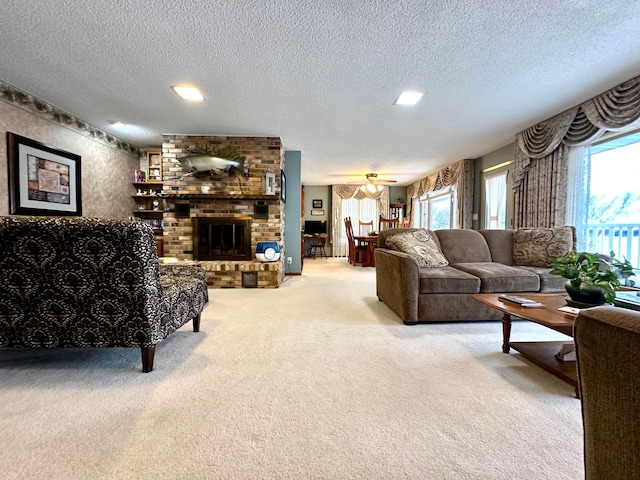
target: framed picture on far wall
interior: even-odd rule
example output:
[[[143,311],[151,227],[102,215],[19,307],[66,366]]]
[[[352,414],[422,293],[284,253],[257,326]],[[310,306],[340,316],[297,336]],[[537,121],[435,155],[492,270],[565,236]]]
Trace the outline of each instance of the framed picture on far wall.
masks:
[[[7,143],[9,170],[9,213],[19,215],[76,216],[82,216],[81,185],[81,156],[51,147],[19,135],[7,131]]]
[[[322,199],[313,199],[312,202],[312,208],[317,209],[322,209],[323,207],[323,203]]]

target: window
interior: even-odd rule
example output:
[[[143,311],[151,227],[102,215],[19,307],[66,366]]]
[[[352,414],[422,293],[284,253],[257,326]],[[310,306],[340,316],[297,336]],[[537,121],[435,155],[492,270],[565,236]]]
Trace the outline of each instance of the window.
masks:
[[[438,191],[427,194],[420,198],[419,204],[420,212],[420,227],[432,230],[441,229],[449,229],[455,227],[454,214],[455,190],[452,186]]]
[[[507,172],[502,172],[484,176],[484,214],[483,216],[485,229],[506,229],[506,200]]]
[[[334,240],[332,247],[333,251],[333,256],[348,256],[348,241],[346,233],[346,228],[343,219],[350,216],[355,236],[359,234],[359,221],[367,222],[373,220],[374,222],[374,228],[377,228],[379,213],[379,200],[368,198],[364,198],[360,200],[354,198],[340,199],[340,237]]]
[[[350,217],[355,230],[355,234],[358,235],[358,231],[359,221],[368,222],[372,220],[374,221],[374,228],[377,228],[377,224],[379,216],[378,201],[379,200],[368,198],[359,199],[352,198],[348,199],[342,199],[341,209],[343,218]]]
[[[570,159],[568,201],[573,195],[576,199],[575,204],[568,205],[567,220],[576,226],[578,245],[578,249],[606,254],[613,250],[618,259],[626,258],[637,268],[640,264],[640,176],[640,132],[606,139],[584,149],[578,157]]]

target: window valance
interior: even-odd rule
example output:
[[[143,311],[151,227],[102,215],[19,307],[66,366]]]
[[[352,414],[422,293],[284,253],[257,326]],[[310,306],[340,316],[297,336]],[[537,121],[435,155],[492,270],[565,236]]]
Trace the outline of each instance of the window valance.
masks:
[[[459,178],[463,169],[464,160],[446,167],[441,170],[431,174],[415,182],[407,187],[407,196],[410,198],[417,198],[427,193],[441,190],[449,186],[455,185]]]
[[[383,187],[382,190],[371,192],[368,190],[361,190],[361,185],[333,185],[332,188],[333,194],[341,198],[347,199],[351,198],[362,199],[364,198],[381,199],[388,197],[388,187]]]
[[[607,131],[625,131],[640,125],[640,76],[621,84],[581,104],[536,125],[516,135],[516,141],[515,164],[513,182],[514,188],[518,187],[531,163],[531,160],[546,157],[559,148],[561,144],[568,146],[577,146],[591,143]]]
[[[475,160],[465,159],[446,167],[415,182],[407,187],[407,195],[409,199],[416,199],[428,193],[438,191],[451,186],[455,186],[457,191],[456,214],[456,228],[472,228],[472,222],[473,199],[474,177],[474,170]],[[409,216],[412,216],[413,206],[413,202],[409,202]]]

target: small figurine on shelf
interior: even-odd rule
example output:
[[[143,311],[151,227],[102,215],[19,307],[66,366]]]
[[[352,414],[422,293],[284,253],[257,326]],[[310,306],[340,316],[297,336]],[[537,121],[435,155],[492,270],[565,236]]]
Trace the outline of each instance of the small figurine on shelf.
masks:
[[[143,195],[142,190],[140,189],[137,190],[137,195]]]
[[[159,202],[158,200],[154,200],[152,203],[153,206],[153,210],[158,210],[159,208]]]

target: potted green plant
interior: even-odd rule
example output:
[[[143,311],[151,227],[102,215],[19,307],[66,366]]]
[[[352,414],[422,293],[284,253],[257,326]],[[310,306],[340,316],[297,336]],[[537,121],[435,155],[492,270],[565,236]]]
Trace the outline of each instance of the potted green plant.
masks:
[[[598,305],[612,302],[615,297],[615,291],[621,285],[620,278],[627,278],[633,275],[633,268],[628,260],[621,261],[615,260],[615,253],[611,251],[609,257],[593,253],[572,251],[566,256],[556,258],[552,265],[552,269],[550,273],[560,275],[568,280],[565,286],[570,298],[576,302],[593,305]]]

